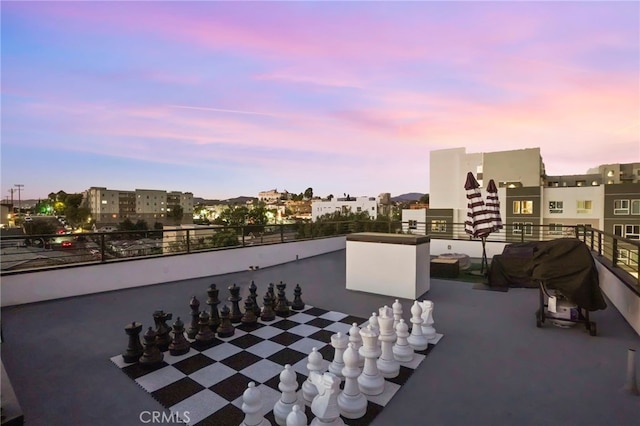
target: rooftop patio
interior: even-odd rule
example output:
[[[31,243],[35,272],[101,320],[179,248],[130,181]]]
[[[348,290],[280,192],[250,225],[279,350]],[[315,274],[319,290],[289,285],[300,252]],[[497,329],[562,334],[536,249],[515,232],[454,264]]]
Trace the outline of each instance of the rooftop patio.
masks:
[[[598,323],[598,337],[592,337],[581,326],[564,330],[548,324],[536,329],[534,313],[538,306],[538,291],[530,289],[511,289],[507,292],[474,290],[470,283],[432,279],[430,291],[421,298],[434,301],[435,328],[445,336],[376,419],[373,425],[468,425],[472,424],[511,425],[571,424],[590,425],[636,425],[640,409],[640,399],[624,392],[628,348],[640,349],[640,338],[613,306],[593,313],[591,318]],[[260,293],[269,282],[301,283],[306,304],[366,317],[379,307],[394,302],[388,297],[345,290],[345,249],[268,268],[23,305],[2,308],[2,359],[29,425],[139,425],[139,412],[163,409],[156,401],[110,362],[109,358],[122,352],[126,345],[125,325],[134,320],[150,326],[152,312],[158,308],[188,318],[190,295],[204,295],[209,284],[216,283],[221,290],[234,283],[242,287],[245,295],[249,283],[254,279]],[[410,300],[401,300],[407,312]]]

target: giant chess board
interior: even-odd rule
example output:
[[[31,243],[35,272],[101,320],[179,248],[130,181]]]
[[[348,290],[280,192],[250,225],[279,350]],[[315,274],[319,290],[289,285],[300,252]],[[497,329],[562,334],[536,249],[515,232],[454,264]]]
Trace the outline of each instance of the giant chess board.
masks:
[[[347,335],[353,323],[363,326],[369,324],[367,319],[305,305],[304,309],[286,317],[278,317],[273,321],[267,322],[260,320],[254,325],[237,324],[235,334],[228,338],[217,338],[203,347],[192,341],[189,353],[175,357],[164,351],[164,361],[156,368],[144,369],[137,363],[125,363],[121,354],[113,357],[111,361],[169,411],[178,414],[188,412],[188,425],[239,426],[245,416],[241,409],[243,393],[251,381],[261,391],[263,415],[275,426],[273,407],[280,398],[282,393],[278,390],[279,376],[286,364],[291,365],[297,374],[298,390],[310,374],[307,368],[308,356],[314,347],[323,355],[325,366],[329,366],[334,356],[334,348],[330,345],[332,335],[339,332]],[[434,347],[442,335],[438,335],[425,351],[416,351],[411,362],[401,363],[399,376],[385,380],[384,391],[377,396],[366,396],[368,402],[366,414],[357,420],[341,417],[347,425],[368,425],[385,407]],[[307,403],[305,413],[310,423],[314,417]]]

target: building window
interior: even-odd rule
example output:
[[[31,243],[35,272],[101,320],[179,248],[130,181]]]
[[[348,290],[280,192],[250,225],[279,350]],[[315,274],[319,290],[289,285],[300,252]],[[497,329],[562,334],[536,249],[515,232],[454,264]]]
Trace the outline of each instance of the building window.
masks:
[[[623,235],[623,225],[619,224],[614,224],[613,227],[613,233],[614,235],[622,237]]]
[[[101,204],[105,204],[105,205],[109,202],[107,200],[103,200],[102,199]]]
[[[631,214],[634,215],[640,215],[640,199],[635,199],[637,200],[631,200]]]
[[[549,204],[549,213],[563,213],[563,201],[550,201]]]
[[[533,214],[533,201],[527,200],[523,201],[514,201],[513,204],[513,213],[516,214]]]
[[[361,207],[357,207],[356,211],[358,212],[358,213],[362,211],[362,208]]]
[[[446,220],[432,220],[431,223],[431,232],[446,232],[446,228],[447,228],[446,224]]]
[[[577,213],[580,214],[587,214],[591,213],[592,207],[592,201],[590,200],[580,200],[578,201],[577,202]]]
[[[619,249],[618,252],[618,263],[627,264],[628,266],[629,262],[629,250],[625,249]]]
[[[628,215],[629,213],[629,200],[624,200],[620,199],[618,200],[614,200],[614,215]]]
[[[558,224],[552,223],[550,224],[549,225],[549,234],[552,235],[562,235],[563,231],[563,226],[562,224]]]
[[[625,225],[625,237],[629,239],[640,239],[640,225]]]
[[[408,229],[413,230],[417,229],[417,220],[409,220],[408,223]]]
[[[584,186],[586,182],[583,180],[579,180],[577,181],[576,182],[576,186],[580,187]]]
[[[514,222],[513,225],[513,229],[512,233],[515,234],[519,235],[523,233],[524,231],[524,235],[530,236],[533,235],[532,228],[532,223],[530,222],[520,223],[522,222]]]

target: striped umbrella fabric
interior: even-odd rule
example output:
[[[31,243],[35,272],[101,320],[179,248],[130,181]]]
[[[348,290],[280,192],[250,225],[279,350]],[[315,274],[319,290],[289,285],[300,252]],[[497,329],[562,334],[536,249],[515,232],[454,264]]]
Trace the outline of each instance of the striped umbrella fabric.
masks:
[[[485,237],[492,232],[493,220],[492,216],[487,209],[484,201],[477,181],[472,173],[468,172],[465,185],[466,195],[468,202],[467,219],[465,222],[465,232],[475,237]]]
[[[503,225],[500,212],[500,204],[498,196],[498,192],[497,188],[493,179],[491,179],[488,184],[487,189],[487,193],[486,208],[489,212],[492,218],[492,232],[498,231],[503,228]]]

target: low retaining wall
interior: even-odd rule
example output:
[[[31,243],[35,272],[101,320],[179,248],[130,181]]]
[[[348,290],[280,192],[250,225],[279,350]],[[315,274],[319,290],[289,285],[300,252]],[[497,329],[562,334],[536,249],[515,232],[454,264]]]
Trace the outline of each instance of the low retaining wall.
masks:
[[[263,268],[335,251],[345,249],[346,245],[345,237],[335,237],[277,244],[228,249],[197,253],[130,260],[126,261],[23,273],[4,276],[0,282],[1,300],[2,307],[122,289],[217,275],[247,270],[252,266]]]
[[[640,298],[631,290],[616,276],[605,266],[597,260],[595,262],[598,270],[600,287],[604,293],[628,322],[638,335],[640,335]]]

